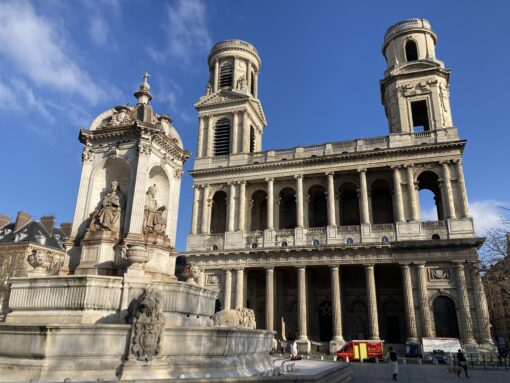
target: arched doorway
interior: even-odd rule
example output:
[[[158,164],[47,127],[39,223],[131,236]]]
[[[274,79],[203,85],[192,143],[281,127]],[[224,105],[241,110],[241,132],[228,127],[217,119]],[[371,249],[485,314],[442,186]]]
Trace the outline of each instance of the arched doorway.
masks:
[[[280,199],[279,214],[279,229],[292,229],[296,227],[296,201],[295,192],[292,188],[288,188],[288,187],[281,190],[279,194]]]
[[[339,193],[339,201],[340,219],[339,221],[341,226],[360,225],[360,216],[359,201],[357,193],[357,187],[352,183],[346,183],[341,186]]]
[[[388,300],[383,306],[383,313],[385,325],[385,341],[389,343],[401,343],[403,340],[401,336],[401,328],[403,324],[401,321],[402,306],[399,303],[393,300]]]
[[[319,338],[321,342],[331,341],[333,335],[332,332],[332,303],[329,301],[323,301],[319,307],[318,313],[319,325]]]
[[[327,226],[327,211],[326,192],[324,187],[319,185],[313,185],[309,190],[309,196],[308,213],[309,227],[323,227]]]
[[[212,201],[211,223],[210,227],[210,231],[212,234],[223,233],[226,231],[226,221],[227,207],[226,205],[227,197],[226,193],[222,191],[219,191],[214,194]]]
[[[251,231],[261,231],[267,228],[267,192],[259,190],[252,194],[251,222]]]
[[[435,324],[436,334],[437,337],[450,337],[459,338],[459,330],[457,318],[456,309],[454,301],[450,298],[445,296],[438,296],[433,303],[434,320]]]
[[[372,215],[374,224],[378,224],[393,223],[394,219],[393,212],[393,203],[391,187],[387,181],[382,179],[380,179],[373,182],[371,188]]]

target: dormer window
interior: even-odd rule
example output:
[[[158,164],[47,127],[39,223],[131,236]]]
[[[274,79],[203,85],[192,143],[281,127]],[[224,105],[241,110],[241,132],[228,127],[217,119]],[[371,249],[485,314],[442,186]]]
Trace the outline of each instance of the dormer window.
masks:
[[[409,62],[418,60],[418,51],[416,43],[414,40],[408,40],[405,45],[405,49],[406,59]]]

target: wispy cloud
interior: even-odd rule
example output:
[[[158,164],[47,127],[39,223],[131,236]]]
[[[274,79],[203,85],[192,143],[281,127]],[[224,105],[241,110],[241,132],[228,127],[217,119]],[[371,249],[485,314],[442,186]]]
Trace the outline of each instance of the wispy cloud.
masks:
[[[483,200],[481,201],[474,201],[470,203],[471,213],[473,217],[476,231],[479,234],[483,234],[499,226],[501,223],[502,218],[505,214],[504,207],[508,208],[510,205],[505,202],[493,200]]]
[[[155,98],[160,102],[161,102],[165,105],[165,109],[168,108],[168,113],[175,116],[176,115],[186,122],[190,122],[194,120],[190,115],[183,111],[183,108],[178,106],[178,101],[181,96],[183,92],[181,87],[177,83],[174,79],[161,78],[158,82],[157,87],[158,90],[155,94]]]
[[[15,66],[18,72],[26,76],[37,85],[63,92],[79,95],[90,103],[94,103],[104,98],[105,94],[103,90],[94,83],[86,71],[81,68],[73,59],[71,54],[67,51],[68,43],[63,32],[57,30],[53,23],[36,13],[32,5],[26,1],[16,2],[8,1],[0,4],[0,55]]]
[[[202,0],[178,0],[167,6],[166,15],[168,19],[164,22],[163,27],[167,36],[167,46],[162,49],[156,49],[150,46],[147,51],[155,60],[160,61],[168,57],[179,60],[185,64],[189,63],[192,57],[209,49],[212,41],[207,26],[207,15],[205,2]]]
[[[88,14],[88,34],[92,41],[98,46],[106,46],[111,47],[116,45],[112,34],[111,27],[114,21],[118,20],[121,9],[120,4],[120,0],[103,0],[91,2],[86,0],[81,0]]]

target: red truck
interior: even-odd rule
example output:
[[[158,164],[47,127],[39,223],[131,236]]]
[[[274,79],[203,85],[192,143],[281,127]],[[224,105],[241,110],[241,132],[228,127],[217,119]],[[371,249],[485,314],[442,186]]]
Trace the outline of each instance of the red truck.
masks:
[[[376,360],[374,359],[383,360],[383,342],[375,340],[354,340],[350,342],[346,342],[344,346],[336,353],[338,362],[339,361],[349,362],[355,360]]]

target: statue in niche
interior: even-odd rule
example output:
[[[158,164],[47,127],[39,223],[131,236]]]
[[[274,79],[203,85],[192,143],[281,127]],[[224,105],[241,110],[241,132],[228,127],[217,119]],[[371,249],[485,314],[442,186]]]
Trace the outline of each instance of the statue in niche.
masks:
[[[210,80],[207,82],[206,91],[206,95],[208,95],[212,94],[212,84]]]
[[[163,212],[167,209],[163,205],[158,207],[156,196],[157,190],[156,185],[149,187],[146,193],[144,216],[144,233],[148,233],[165,234],[166,224],[163,218]]]
[[[237,81],[236,91],[237,90],[241,90],[246,88],[246,78],[244,74],[242,75],[241,75]]]
[[[92,213],[90,217],[90,224],[89,229],[94,230],[105,231],[120,232],[121,211],[123,207],[122,200],[123,202],[122,194],[120,190],[118,182],[114,180],[111,183],[111,191],[102,199],[101,206]]]

